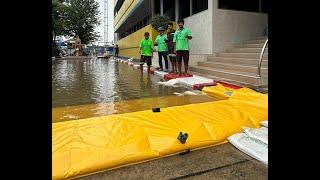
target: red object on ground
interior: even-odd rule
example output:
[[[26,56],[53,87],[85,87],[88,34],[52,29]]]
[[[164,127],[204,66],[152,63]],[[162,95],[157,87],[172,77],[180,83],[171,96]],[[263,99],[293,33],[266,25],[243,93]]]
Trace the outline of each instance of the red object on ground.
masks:
[[[165,80],[169,80],[178,78],[191,77],[194,75],[187,74],[189,75],[183,74],[180,76],[178,74],[172,73],[167,73],[169,74],[165,74],[164,77]]]
[[[203,87],[208,86],[215,86],[216,84],[216,82],[212,81],[214,82],[209,83],[195,84],[193,85],[193,89],[196,90],[201,90]]]
[[[154,74],[155,70],[155,68],[154,67],[150,67],[150,74]]]
[[[228,83],[224,82],[216,81],[216,82],[221,84],[225,87],[231,88],[234,89],[238,89],[242,88],[242,87]]]

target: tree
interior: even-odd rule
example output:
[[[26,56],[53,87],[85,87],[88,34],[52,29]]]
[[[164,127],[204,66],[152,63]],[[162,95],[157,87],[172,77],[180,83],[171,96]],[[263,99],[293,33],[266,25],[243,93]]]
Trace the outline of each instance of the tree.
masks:
[[[99,4],[94,0],[52,0],[52,20],[53,36],[54,38],[59,35],[66,35],[74,37],[79,36],[83,44],[86,44],[98,38],[98,33],[94,31],[96,26],[100,24],[98,17],[99,12],[98,7],[99,9]]]
[[[67,35],[72,36],[79,36],[83,44],[86,44],[95,40],[99,37],[97,32],[94,31],[95,27],[100,24],[98,17],[99,12],[98,7],[99,9],[99,3],[94,0],[68,0],[67,5],[66,12],[67,16],[65,20],[65,30]]]
[[[151,23],[152,27],[157,30],[158,30],[159,27],[161,27],[165,29],[167,29],[167,25],[170,21],[170,18],[169,17],[164,15],[164,16],[159,15],[155,15],[152,20]]]
[[[67,33],[65,28],[66,26],[66,21],[67,13],[66,15],[67,6],[65,5],[63,0],[53,0],[52,3],[52,26],[54,41],[56,38],[56,36],[61,35],[66,35]]]

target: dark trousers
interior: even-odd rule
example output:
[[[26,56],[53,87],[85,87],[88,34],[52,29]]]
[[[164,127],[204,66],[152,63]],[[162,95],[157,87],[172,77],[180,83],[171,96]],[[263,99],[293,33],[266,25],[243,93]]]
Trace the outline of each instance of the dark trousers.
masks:
[[[164,52],[158,52],[159,58],[159,65],[161,69],[163,69],[162,58],[163,56],[164,58],[165,64],[165,68],[168,69],[169,68],[168,65],[167,52],[166,51]]]
[[[188,70],[189,55],[189,51],[187,50],[178,50],[177,52],[176,50],[176,55],[178,63],[178,66],[179,74],[181,74],[182,59],[183,59],[185,71],[186,74]]]
[[[118,51],[115,51],[115,57],[118,57]]]
[[[177,52],[176,50],[176,55],[178,62],[181,62],[183,58],[183,60],[185,65],[188,65],[189,59],[189,51],[187,50],[178,50]]]

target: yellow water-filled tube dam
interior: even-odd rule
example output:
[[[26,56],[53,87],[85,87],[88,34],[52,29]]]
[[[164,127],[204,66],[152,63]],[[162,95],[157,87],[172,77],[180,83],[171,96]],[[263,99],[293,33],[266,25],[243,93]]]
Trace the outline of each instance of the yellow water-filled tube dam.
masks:
[[[154,112],[150,110],[76,120],[57,123],[53,123],[52,128],[52,152],[53,168],[52,166],[53,179],[67,179],[86,175],[97,172],[145,161],[170,155],[190,149],[191,150],[223,143],[226,142],[226,138],[231,135],[242,131],[242,126],[251,127],[260,127],[260,122],[268,119],[268,95],[259,93],[249,89],[243,88],[232,92],[228,99],[212,102],[164,108],[161,108],[160,112]],[[189,134],[186,141],[183,145],[177,138],[180,132]]]

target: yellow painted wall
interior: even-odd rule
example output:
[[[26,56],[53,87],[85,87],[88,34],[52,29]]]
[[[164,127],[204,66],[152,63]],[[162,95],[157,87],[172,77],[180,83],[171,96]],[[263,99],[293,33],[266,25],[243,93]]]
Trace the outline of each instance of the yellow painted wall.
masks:
[[[122,24],[124,20],[135,6],[136,6],[139,1],[140,0],[125,0],[122,6],[118,12],[117,16],[114,19],[114,29],[117,29]]]
[[[118,43],[119,49],[119,54],[120,56],[131,57],[139,59],[140,58],[139,51],[139,45],[140,41],[144,38],[144,34],[145,32],[149,32],[150,36],[154,42],[156,35],[157,37],[157,32],[153,29],[151,25],[148,25],[124,38],[116,42],[117,45]]]
[[[119,49],[119,55],[121,56],[128,57],[132,57],[138,59],[140,58],[139,49],[139,45],[140,41],[144,38],[144,34],[145,32],[149,32],[150,36],[154,42],[155,40],[155,39],[158,34],[158,32],[150,25],[148,25],[124,38],[116,42],[117,45],[118,43]],[[174,23],[174,29],[176,29],[176,23]]]
[[[118,13],[114,18],[114,28],[115,30],[119,28],[122,24],[128,15],[137,4],[138,4],[139,0],[125,0],[123,4],[118,12]],[[175,27],[175,24],[174,25]]]

